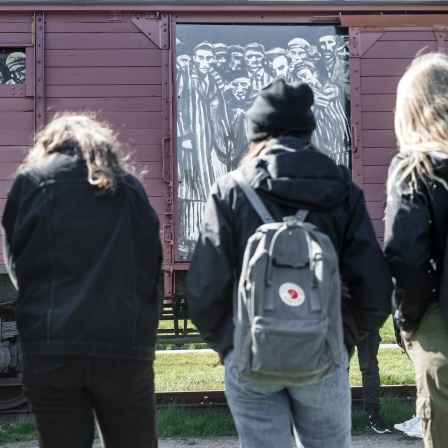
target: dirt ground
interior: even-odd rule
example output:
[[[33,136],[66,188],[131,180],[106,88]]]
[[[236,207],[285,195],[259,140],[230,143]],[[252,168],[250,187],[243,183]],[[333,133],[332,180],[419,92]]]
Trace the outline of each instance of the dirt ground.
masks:
[[[377,434],[357,436],[352,438],[352,448],[424,448],[423,441],[420,439],[411,440],[403,437],[402,433],[395,431],[391,434],[381,435]],[[187,438],[165,439],[159,440],[159,448],[180,448],[188,446],[192,446],[196,448],[239,448],[239,444],[236,437],[210,437],[206,438]],[[2,448],[38,448],[37,442],[17,442],[19,443],[0,445]],[[98,439],[94,444],[92,448],[102,448]],[[129,448],[133,447],[131,439]],[[65,443],[61,443],[62,448]]]

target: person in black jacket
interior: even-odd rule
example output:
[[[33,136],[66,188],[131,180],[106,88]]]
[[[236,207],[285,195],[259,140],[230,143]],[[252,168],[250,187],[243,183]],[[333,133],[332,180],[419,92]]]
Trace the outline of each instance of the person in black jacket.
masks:
[[[192,320],[211,347],[217,351],[225,365],[226,396],[236,424],[242,446],[246,448],[291,447],[290,426],[292,420],[298,447],[302,444],[308,448],[345,448],[350,446],[351,418],[350,406],[351,402],[347,371],[350,353],[359,338],[379,329],[390,312],[391,275],[375,236],[361,189],[352,182],[346,168],[337,165],[309,142],[316,125],[312,111],[313,93],[308,85],[301,83],[288,83],[282,78],[277,78],[261,90],[253,105],[247,112],[250,146],[249,152],[239,167],[250,184],[256,191],[274,218],[281,221],[282,217],[295,214],[298,209],[309,210],[307,220],[329,235],[339,256],[341,277],[350,292],[350,299],[343,302],[344,339],[348,350],[343,353],[339,369],[318,383],[300,387],[280,386],[243,379],[236,373],[233,358],[234,333],[233,316],[235,293],[241,270],[244,250],[248,239],[262,222],[231,175],[224,175],[213,186],[206,208],[201,234],[194,253],[186,284],[187,301]]]
[[[9,191],[2,222],[5,260],[10,277],[18,291],[16,315],[21,344],[23,368],[23,387],[37,426],[40,446],[44,448],[91,448],[96,418],[105,448],[117,448],[136,447],[157,448],[153,363],[160,302],[157,287],[161,263],[161,249],[158,218],[140,181],[126,170],[118,154],[118,144],[109,126],[83,114],[65,114],[51,121],[36,137],[36,142],[15,178]]]
[[[417,388],[416,412],[421,422],[425,447],[438,448],[446,447],[448,442],[448,295],[445,285],[448,280],[447,254],[448,210],[448,56],[440,53],[429,53],[415,59],[398,84],[395,117],[395,131],[400,151],[391,162],[388,175],[388,191],[385,236],[385,253],[395,281],[394,306],[394,318],[401,331],[406,346],[406,350],[415,367]]]

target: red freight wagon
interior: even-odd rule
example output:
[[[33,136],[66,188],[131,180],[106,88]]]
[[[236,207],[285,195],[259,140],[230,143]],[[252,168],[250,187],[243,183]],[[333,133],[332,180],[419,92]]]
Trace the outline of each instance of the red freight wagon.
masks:
[[[315,113],[321,124],[315,135],[316,143],[334,159],[350,167],[355,181],[364,189],[373,224],[379,239],[383,236],[381,203],[384,199],[387,168],[396,146],[393,128],[393,110],[397,83],[406,66],[419,51],[445,51],[448,22],[445,1],[360,1],[306,0],[226,1],[160,0],[109,1],[3,0],[0,4],[0,211],[3,207],[13,174],[23,157],[35,131],[47,123],[57,112],[69,110],[94,110],[113,124],[137,165],[145,171],[143,180],[150,200],[159,215],[164,253],[162,290],[166,316],[173,318],[172,340],[181,342],[190,330],[178,327],[178,319],[184,317],[183,282],[197,235],[206,198],[214,179],[236,166],[246,143],[244,115],[260,86],[276,76],[302,80],[312,85],[316,98]],[[13,315],[15,292],[10,284],[0,253],[0,387],[0,409],[12,408],[23,401],[18,380],[19,348]]]

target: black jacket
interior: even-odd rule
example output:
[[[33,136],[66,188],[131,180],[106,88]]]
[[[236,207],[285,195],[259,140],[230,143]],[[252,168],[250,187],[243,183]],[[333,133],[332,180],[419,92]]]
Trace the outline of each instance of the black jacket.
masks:
[[[380,328],[390,312],[390,299],[392,291],[391,275],[375,236],[365,204],[363,193],[350,179],[347,169],[338,166],[327,156],[308,148],[304,140],[293,137],[283,137],[271,141],[258,158],[251,160],[240,168],[260,196],[275,219],[296,213],[299,208],[310,210],[307,220],[329,235],[340,257],[340,269],[343,282],[347,285],[352,299],[343,300],[344,333],[346,343],[351,349],[356,343],[357,338]],[[186,284],[187,300],[192,320],[208,343],[223,357],[233,347],[232,298],[240,274],[245,246],[248,239],[262,222],[239,187],[229,174],[219,179],[214,186],[207,204],[202,232],[193,257]],[[278,148],[279,143],[288,148]]]
[[[135,177],[124,173],[120,177],[115,195],[98,196],[95,188],[87,181],[86,163],[71,150],[62,153],[55,153],[20,172],[16,177],[9,192],[2,222],[5,258],[10,276],[18,291],[16,315],[23,354],[62,354],[147,359],[153,359],[160,304],[157,286],[161,262],[161,249],[158,218],[148,201],[144,188]]]
[[[443,257],[447,238],[448,224],[448,190],[439,182],[435,182],[428,179],[427,183],[420,181],[418,187],[418,193],[412,194],[403,182],[403,192],[399,193],[395,184],[387,199],[385,237],[385,254],[396,283],[394,298],[395,319],[401,330],[412,331],[416,330],[429,302],[439,300],[439,289],[441,277],[443,270]],[[445,154],[433,153],[430,158],[435,174],[448,181],[448,158]],[[389,170],[389,178],[404,154],[399,153],[392,161]]]

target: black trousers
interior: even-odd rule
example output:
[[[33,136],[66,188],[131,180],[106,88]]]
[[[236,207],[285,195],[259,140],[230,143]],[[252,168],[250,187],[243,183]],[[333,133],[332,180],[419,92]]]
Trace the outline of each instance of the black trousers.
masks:
[[[155,425],[155,410],[154,377],[152,361],[61,355],[25,355],[23,359],[23,386],[39,435],[40,448],[92,448],[96,420],[104,448],[157,448],[157,439]]]
[[[380,376],[377,356],[381,339],[379,333],[371,333],[357,345],[360,370],[362,375],[363,395],[365,409],[369,415],[379,414],[381,405],[380,404]]]

